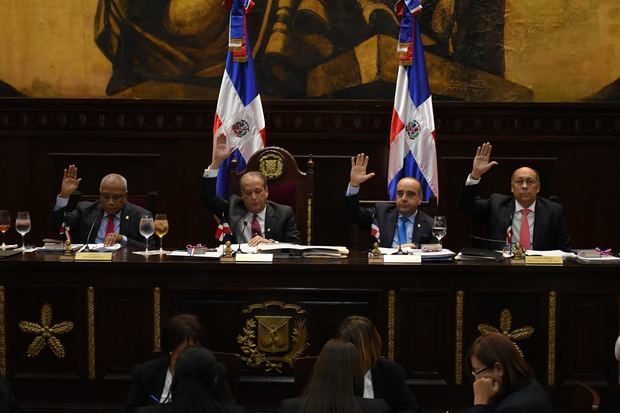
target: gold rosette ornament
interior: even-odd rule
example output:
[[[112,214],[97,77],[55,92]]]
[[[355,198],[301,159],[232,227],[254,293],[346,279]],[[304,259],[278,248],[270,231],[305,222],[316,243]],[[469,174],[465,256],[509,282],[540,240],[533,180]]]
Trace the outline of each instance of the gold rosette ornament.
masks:
[[[65,348],[56,336],[64,334],[72,331],[74,327],[74,323],[69,321],[65,321],[52,325],[52,308],[50,304],[46,303],[41,307],[41,324],[29,321],[19,321],[18,326],[24,332],[36,335],[28,347],[27,352],[27,356],[33,358],[39,355],[44,348],[48,345],[56,357],[61,358],[65,358]]]

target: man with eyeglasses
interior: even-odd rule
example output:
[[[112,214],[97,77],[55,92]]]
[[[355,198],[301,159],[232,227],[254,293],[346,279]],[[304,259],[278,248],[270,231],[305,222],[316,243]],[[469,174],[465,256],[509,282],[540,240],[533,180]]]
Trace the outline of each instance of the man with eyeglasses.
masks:
[[[74,243],[102,243],[108,247],[117,243],[134,248],[145,248],[144,238],[139,231],[140,218],[144,215],[151,215],[150,211],[128,202],[127,180],[123,176],[116,174],[109,174],[102,178],[100,185],[100,193],[99,200],[92,202],[85,201],[79,202],[74,210],[68,212],[67,208],[70,196],[78,189],[81,180],[78,176],[78,168],[74,165],[70,165],[64,170],[60,193],[56,199],[51,218],[51,230],[53,234],[58,233],[63,223],[70,228]],[[154,246],[155,238],[151,236],[149,246]]]
[[[506,242],[519,243],[524,250],[532,249],[537,250],[570,250],[570,239],[563,215],[562,205],[537,196],[540,190],[540,179],[537,171],[528,167],[522,167],[515,170],[511,178],[511,188],[512,196],[494,193],[487,199],[478,199],[477,194],[478,185],[482,176],[498,163],[490,160],[492,145],[487,142],[478,147],[473,162],[472,169],[460,194],[459,207],[474,220],[487,224],[489,233],[488,237],[494,240],[506,240]]]

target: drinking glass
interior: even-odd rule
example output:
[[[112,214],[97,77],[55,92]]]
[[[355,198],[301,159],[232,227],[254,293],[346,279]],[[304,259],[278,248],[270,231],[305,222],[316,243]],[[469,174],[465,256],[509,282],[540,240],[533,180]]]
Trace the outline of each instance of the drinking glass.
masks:
[[[16,217],[15,228],[17,232],[21,234],[22,238],[22,250],[26,250],[25,243],[25,236],[31,229],[31,222],[29,212],[25,211],[18,212]]]
[[[432,232],[434,236],[438,239],[439,243],[442,244],[441,240],[446,236],[447,232],[447,224],[445,216],[435,216],[432,228]]]
[[[148,239],[154,234],[155,230],[154,223],[152,215],[143,215],[140,220],[139,229],[141,235],[145,237],[146,243],[145,255],[148,255]]]
[[[3,241],[1,246],[0,249],[4,250],[6,249],[5,238],[5,233],[10,229],[11,225],[11,221],[10,214],[8,210],[0,210],[0,232],[2,233],[2,237]]]
[[[154,223],[155,227],[155,231],[156,235],[160,238],[160,246],[159,253],[162,254],[164,253],[163,246],[163,237],[167,234],[169,229],[169,225],[166,214],[156,214]]]

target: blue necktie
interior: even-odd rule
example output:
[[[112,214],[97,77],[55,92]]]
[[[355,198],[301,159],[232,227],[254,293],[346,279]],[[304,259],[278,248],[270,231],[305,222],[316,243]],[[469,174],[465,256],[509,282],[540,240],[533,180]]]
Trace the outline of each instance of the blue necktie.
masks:
[[[404,244],[409,242],[407,235],[407,226],[408,218],[404,217],[400,217],[399,220],[400,220],[399,231],[399,242],[400,244]]]

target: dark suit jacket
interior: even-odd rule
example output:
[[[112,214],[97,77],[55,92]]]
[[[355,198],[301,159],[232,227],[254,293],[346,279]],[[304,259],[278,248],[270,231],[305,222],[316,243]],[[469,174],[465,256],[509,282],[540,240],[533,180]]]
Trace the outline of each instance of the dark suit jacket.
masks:
[[[170,361],[170,356],[163,356],[136,366],[133,373],[131,386],[128,397],[125,411],[129,413],[133,412],[140,407],[153,405],[157,405],[164,387],[167,372]]]
[[[352,196],[345,196],[345,211],[348,221],[356,224],[361,228],[370,230],[374,217],[377,221],[380,233],[380,247],[391,247],[395,234],[398,218],[398,211],[394,204],[378,204],[373,208],[364,208],[359,206],[359,197],[357,194]],[[418,247],[422,244],[433,243],[439,242],[432,234],[432,228],[433,220],[429,215],[418,209],[414,224],[414,227],[411,240],[402,241],[402,243],[406,243],[410,242],[415,243]]]
[[[237,242],[235,235],[237,228],[241,223],[242,219],[248,211],[245,207],[241,198],[237,195],[232,195],[228,202],[216,194],[216,178],[208,178],[202,177],[201,179],[199,195],[201,199],[213,213],[219,216],[224,215],[228,221],[233,234],[233,243]],[[266,209],[265,222],[265,238],[283,242],[301,244],[301,235],[296,225],[293,211],[291,207],[268,201]]]
[[[420,409],[405,382],[405,373],[401,366],[385,358],[380,358],[371,370],[374,397],[377,399],[384,399],[393,413],[420,413]]]
[[[531,381],[527,382],[520,388],[508,394],[496,403],[492,405],[476,405],[467,409],[465,413],[552,413],[552,408],[548,396],[544,389],[536,380],[532,379]]]
[[[391,411],[385,401],[380,399],[367,399],[356,397],[356,399],[361,409],[362,413],[387,413],[391,412]],[[280,413],[296,413],[298,412],[302,402],[302,398],[293,398],[291,399],[286,399],[281,402],[280,409]]]
[[[78,203],[77,207],[72,211],[67,211],[65,207],[51,213],[50,228],[53,233],[57,234],[64,219],[70,227],[75,243],[86,243],[89,232],[96,218],[99,221],[94,226],[90,235],[89,243],[94,243],[103,218],[104,212],[99,201],[92,202],[84,201]],[[126,203],[121,211],[120,234],[127,236],[127,247],[144,249],[146,245],[144,241],[144,237],[139,233],[139,223],[142,215],[151,214],[151,212],[141,207],[130,203]],[[155,236],[149,237],[149,247],[153,248],[155,245]]]
[[[143,407],[137,410],[137,413],[173,413],[173,406],[170,404],[164,404],[162,405],[156,405]],[[223,406],[225,413],[246,413],[246,410],[242,407],[237,405],[231,404],[227,404]],[[196,413],[200,413],[198,410]]]
[[[460,194],[459,207],[473,219],[488,224],[488,238],[505,240],[508,227],[512,225],[512,221],[515,209],[515,197],[494,193],[487,199],[477,199],[477,185],[464,186]],[[563,216],[563,210],[561,205],[543,198],[538,197],[536,201],[532,248],[538,250],[551,250],[558,249],[566,251],[570,251],[570,240]]]

